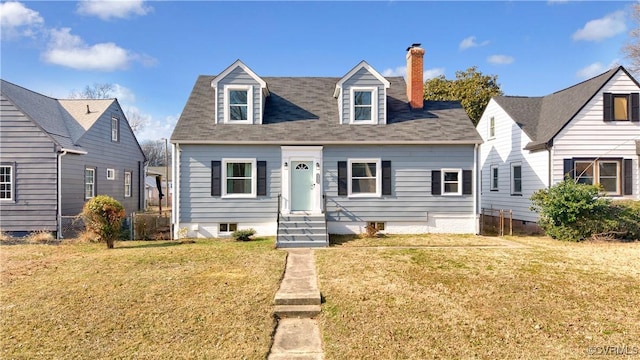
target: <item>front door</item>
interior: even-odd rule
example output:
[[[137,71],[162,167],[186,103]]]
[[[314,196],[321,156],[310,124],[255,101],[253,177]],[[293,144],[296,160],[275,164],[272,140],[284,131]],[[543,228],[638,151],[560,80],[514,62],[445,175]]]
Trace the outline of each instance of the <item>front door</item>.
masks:
[[[291,211],[308,211],[312,209],[312,197],[315,184],[313,180],[313,161],[291,161]]]

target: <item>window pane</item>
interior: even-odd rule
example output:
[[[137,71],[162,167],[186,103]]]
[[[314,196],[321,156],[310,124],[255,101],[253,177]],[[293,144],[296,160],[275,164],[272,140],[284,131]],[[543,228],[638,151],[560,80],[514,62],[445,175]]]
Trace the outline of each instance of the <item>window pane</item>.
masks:
[[[237,231],[237,224],[233,223],[232,223],[230,224],[229,225],[229,231],[232,232]]]
[[[352,193],[376,193],[376,179],[352,179]]]
[[[227,163],[227,177],[250,177],[252,176],[251,172],[252,164],[250,163]]]
[[[247,106],[242,106],[234,105],[229,107],[229,112],[230,120],[247,120],[248,118],[248,110]]]
[[[370,120],[372,119],[371,114],[371,107],[355,107],[355,120]]]
[[[451,181],[453,182],[457,182],[458,180],[458,173],[456,172],[445,172],[444,177],[444,181],[447,182]]]
[[[227,179],[227,193],[232,194],[251,194],[251,179]]]
[[[614,116],[614,120],[628,120],[628,96],[614,96],[613,99]]]
[[[616,193],[618,192],[617,185],[617,179],[613,178],[608,178],[602,179],[602,177],[600,180],[600,184],[604,189],[606,192],[611,193]]]
[[[600,177],[617,177],[617,163],[609,162],[600,162],[599,165],[599,171]]]
[[[457,193],[458,191],[458,183],[445,183],[444,186],[444,192],[447,193]]]
[[[355,91],[354,94],[355,100],[354,98],[355,105],[371,105],[372,103],[372,95],[370,91]]]
[[[592,162],[575,162],[575,178],[577,181],[577,183],[586,184],[593,184],[593,174],[594,168]]]
[[[242,104],[246,105],[247,103],[247,91],[245,90],[232,90],[230,91],[229,92],[229,103],[232,104]]]
[[[365,177],[375,177],[376,175],[376,163],[352,163],[352,177],[356,178]]]

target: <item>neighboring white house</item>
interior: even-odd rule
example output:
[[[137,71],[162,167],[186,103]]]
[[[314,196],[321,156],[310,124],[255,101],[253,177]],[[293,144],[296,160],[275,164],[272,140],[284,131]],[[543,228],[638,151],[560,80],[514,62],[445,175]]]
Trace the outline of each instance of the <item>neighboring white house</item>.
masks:
[[[534,191],[556,184],[568,176],[582,183],[601,184],[612,198],[640,199],[640,172],[639,168],[640,138],[639,84],[624,67],[617,67],[595,77],[565,89],[543,97],[498,96],[490,100],[476,128],[485,142],[481,146],[480,162],[481,172],[481,204],[484,209],[512,209],[514,218],[525,223],[538,221],[538,214],[529,210],[530,198]]]

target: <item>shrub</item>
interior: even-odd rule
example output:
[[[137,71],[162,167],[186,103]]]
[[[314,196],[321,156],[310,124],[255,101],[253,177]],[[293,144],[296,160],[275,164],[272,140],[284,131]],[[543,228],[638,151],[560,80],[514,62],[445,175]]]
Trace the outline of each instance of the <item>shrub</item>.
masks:
[[[609,220],[609,200],[599,196],[599,187],[594,185],[577,184],[572,179],[567,179],[547,189],[542,189],[535,192],[531,198],[533,211],[539,212],[540,216],[539,226],[551,237],[560,240],[579,241],[589,238],[594,234],[601,233],[612,226]]]
[[[376,237],[377,233],[378,235],[379,230],[376,226],[375,223],[369,223],[365,228],[365,237],[367,238],[371,238]]]
[[[613,201],[611,204],[609,218],[613,226],[605,230],[611,233],[611,237],[616,237],[625,240],[640,240],[640,201],[623,200],[619,201]]]
[[[43,231],[36,231],[29,233],[26,237],[26,241],[30,243],[47,243],[55,241],[56,239],[51,232]]]
[[[232,233],[232,237],[237,241],[249,241],[253,235],[257,232],[253,229],[244,229],[242,230],[237,230]]]
[[[120,236],[122,224],[125,217],[125,212],[124,208],[117,200],[105,195],[99,195],[86,202],[83,208],[82,214],[87,230],[97,235],[101,241],[107,242],[107,248],[113,248],[116,239]]]

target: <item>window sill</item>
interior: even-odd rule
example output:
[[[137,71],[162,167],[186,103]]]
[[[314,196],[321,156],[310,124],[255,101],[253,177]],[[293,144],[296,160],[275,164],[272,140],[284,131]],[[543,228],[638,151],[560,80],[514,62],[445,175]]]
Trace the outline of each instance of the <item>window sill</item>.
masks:
[[[493,192],[497,192],[500,190],[496,189],[492,189],[489,191]]]
[[[258,197],[254,194],[229,194],[227,195],[222,195],[221,198],[224,199],[254,199]]]
[[[523,196],[522,193],[513,193],[509,195],[513,196],[521,197]]]
[[[346,197],[350,198],[354,198],[358,199],[367,198],[381,198],[383,197],[379,194],[351,194]]]

